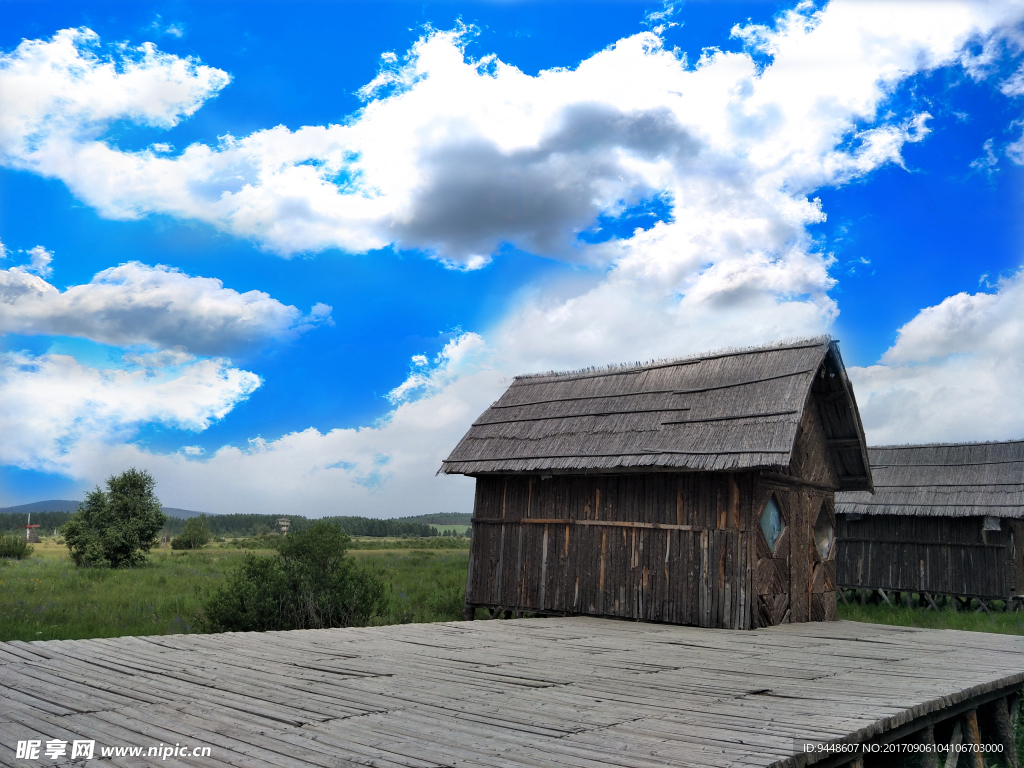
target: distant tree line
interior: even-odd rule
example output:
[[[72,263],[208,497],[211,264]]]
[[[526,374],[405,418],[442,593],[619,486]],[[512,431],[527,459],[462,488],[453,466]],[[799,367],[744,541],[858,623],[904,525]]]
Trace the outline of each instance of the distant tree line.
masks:
[[[469,524],[470,515],[439,515],[418,516],[414,518],[381,519],[353,516],[339,516],[323,518],[339,527],[342,532],[350,536],[383,537],[428,537],[441,535],[433,525]],[[255,536],[279,531],[278,520],[284,516],[291,521],[290,531],[299,532],[307,529],[316,521],[300,515],[227,514],[206,516],[207,530],[214,536],[231,537]],[[32,524],[39,524],[41,534],[49,534],[69,521],[74,513],[68,512],[37,512],[32,514]],[[13,531],[26,524],[26,515],[22,513],[0,513],[0,531]],[[180,536],[186,530],[186,519],[167,516],[163,528],[170,536]],[[429,521],[423,518],[438,518]]]
[[[73,513],[69,512],[32,512],[31,523],[40,525],[39,532],[44,535],[53,533],[54,529],[62,526],[70,519]],[[0,531],[12,531],[19,530],[24,537],[24,528],[28,516],[24,513],[0,513]]]
[[[408,517],[398,518],[401,520],[411,522],[418,522],[430,525],[471,525],[472,513],[434,513]]]

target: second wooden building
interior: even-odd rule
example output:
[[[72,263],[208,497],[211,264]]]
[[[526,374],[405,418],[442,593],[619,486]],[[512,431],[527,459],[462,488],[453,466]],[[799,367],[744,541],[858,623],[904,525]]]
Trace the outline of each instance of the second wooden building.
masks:
[[[980,608],[997,599],[1010,607],[1024,590],[1024,441],[887,446],[868,449],[877,491],[873,495],[857,491],[838,495],[838,582],[841,587],[879,591],[880,598],[889,602],[889,592],[900,593],[908,604],[912,593],[919,593],[922,604],[935,608],[936,595],[963,601],[978,600]]]

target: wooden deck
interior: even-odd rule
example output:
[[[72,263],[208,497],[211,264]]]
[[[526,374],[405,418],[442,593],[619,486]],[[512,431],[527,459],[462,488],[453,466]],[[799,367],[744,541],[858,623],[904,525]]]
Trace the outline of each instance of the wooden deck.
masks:
[[[246,634],[152,636],[86,640],[0,643],[0,764],[15,766],[54,764],[15,760],[15,742],[28,739],[96,739],[96,765],[175,765],[259,767],[354,766],[398,767],[467,766],[548,768],[802,765],[793,741],[885,739],[1020,687],[1024,679],[1024,637],[878,626],[844,622],[795,624],[748,632],[587,618],[551,618],[407,625],[376,628]],[[211,746],[211,757],[182,759],[99,758],[100,746],[161,744]]]

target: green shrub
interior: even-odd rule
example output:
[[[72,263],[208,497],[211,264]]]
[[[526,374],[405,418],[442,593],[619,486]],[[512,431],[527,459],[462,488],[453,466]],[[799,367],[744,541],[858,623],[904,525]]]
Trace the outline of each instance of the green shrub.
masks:
[[[171,548],[176,550],[191,549],[199,549],[209,543],[211,536],[207,522],[206,514],[201,514],[187,519],[184,530],[181,535],[174,537],[171,541]]]
[[[32,553],[33,549],[28,543],[23,535],[16,534],[0,534],[0,559],[15,559],[20,560],[29,557]]]
[[[346,553],[349,538],[335,525],[320,520],[306,530],[281,538],[278,555],[270,556],[247,555],[243,563],[209,599],[204,607],[204,624],[207,631],[258,631],[327,628],[365,625],[388,608],[386,585],[379,577],[355,563]]]
[[[88,494],[78,510],[60,530],[75,564],[81,566],[133,567],[144,562],[148,551],[157,544],[156,536],[166,522],[166,517],[154,492],[155,481],[149,473],[132,468],[108,479],[106,493],[98,487]]]

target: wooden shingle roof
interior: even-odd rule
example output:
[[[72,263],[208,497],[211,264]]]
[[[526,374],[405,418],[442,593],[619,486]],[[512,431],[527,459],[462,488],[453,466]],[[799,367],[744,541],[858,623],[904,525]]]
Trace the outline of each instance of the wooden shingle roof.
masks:
[[[825,337],[793,343],[725,352],[640,365],[563,373],[518,376],[501,398],[480,416],[441,467],[446,474],[613,471],[630,469],[723,470],[788,467],[790,463],[799,427],[813,387],[822,395],[818,406],[833,462],[845,488],[870,488],[865,441],[857,407],[835,340]]]
[[[1000,442],[869,447],[869,455],[876,493],[849,492],[836,495],[837,512],[848,514],[905,515],[957,517],[977,516],[1024,518],[1024,440]]]

